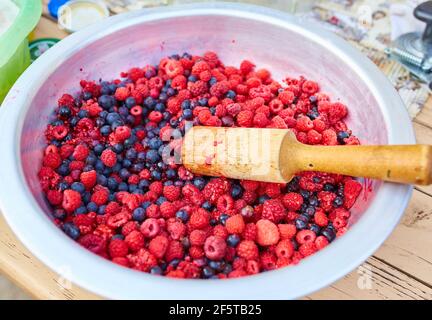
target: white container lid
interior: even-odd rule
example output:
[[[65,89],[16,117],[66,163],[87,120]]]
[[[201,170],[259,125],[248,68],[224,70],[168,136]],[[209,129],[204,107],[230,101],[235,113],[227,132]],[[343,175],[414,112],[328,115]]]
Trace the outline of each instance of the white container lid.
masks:
[[[109,12],[107,6],[103,3],[99,1],[85,0],[70,0],[58,9],[58,22],[60,26],[64,29],[69,32],[74,32],[80,30],[109,16]]]

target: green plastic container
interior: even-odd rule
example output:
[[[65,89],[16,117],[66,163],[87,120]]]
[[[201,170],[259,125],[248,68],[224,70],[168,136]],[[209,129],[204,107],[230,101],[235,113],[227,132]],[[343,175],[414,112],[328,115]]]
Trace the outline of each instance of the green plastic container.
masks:
[[[1,103],[9,90],[20,75],[30,64],[30,56],[27,37],[35,27],[39,20],[42,12],[42,0],[12,0],[20,9],[18,16],[8,30],[4,34],[0,36],[0,103]]]

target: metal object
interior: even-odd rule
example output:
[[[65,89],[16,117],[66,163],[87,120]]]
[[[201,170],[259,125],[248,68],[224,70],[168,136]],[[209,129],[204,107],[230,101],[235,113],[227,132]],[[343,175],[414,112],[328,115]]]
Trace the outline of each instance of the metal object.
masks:
[[[0,207],[7,221],[19,238],[35,256],[61,275],[62,279],[69,279],[78,285],[108,298],[181,299],[297,298],[328,285],[354,269],[379,247],[396,226],[406,207],[412,191],[412,186],[365,180],[365,189],[352,211],[352,225],[346,234],[318,253],[304,260],[298,265],[239,279],[231,279],[222,281],[184,280],[159,277],[123,268],[87,251],[63,234],[47,216],[48,208],[41,191],[37,174],[45,140],[43,132],[49,117],[60,95],[65,92],[74,93],[79,87],[79,79],[109,79],[117,77],[120,72],[129,68],[158,62],[160,58],[174,53],[187,51],[197,54],[210,50],[216,51],[227,65],[239,65],[242,59],[249,58],[259,66],[269,68],[276,79],[281,80],[287,75],[295,76],[303,75],[320,83],[322,91],[346,103],[350,110],[348,124],[364,144],[410,144],[415,142],[411,121],[401,99],[388,80],[370,60],[343,40],[314,24],[277,11],[260,7],[224,3],[220,4],[207,4],[151,9],[112,17],[68,37],[46,52],[31,65],[10,91],[0,111],[0,133],[2,149],[0,160]]]
[[[386,49],[385,51],[389,57],[401,63],[414,75],[421,80],[429,84],[429,87],[432,88],[432,1],[427,1],[417,6],[414,11],[414,16],[418,19],[426,23],[426,27],[423,33],[414,32],[401,35],[400,37],[396,39],[391,47]]]

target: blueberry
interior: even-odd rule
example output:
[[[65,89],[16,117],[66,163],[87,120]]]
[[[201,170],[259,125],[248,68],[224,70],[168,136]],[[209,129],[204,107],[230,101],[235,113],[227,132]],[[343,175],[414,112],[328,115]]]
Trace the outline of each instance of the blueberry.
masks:
[[[335,230],[331,230],[333,229],[327,227],[327,228],[322,231],[322,235],[326,237],[329,242],[331,242],[335,239],[336,235],[334,231]]]
[[[72,222],[68,222],[64,224],[63,223],[62,229],[68,236],[75,240],[80,236],[80,231]]]
[[[93,202],[89,202],[87,205],[87,210],[90,212],[97,212],[98,208],[97,204]]]
[[[337,139],[340,144],[345,144],[344,139],[348,138],[350,136],[348,132],[344,131],[339,131],[337,134]]]
[[[237,184],[234,184],[231,189],[231,195],[234,199],[238,199],[242,196],[243,192],[243,190],[241,186]]]
[[[307,215],[311,217],[315,214],[315,208],[312,206],[307,206],[306,210],[303,212]]]
[[[146,180],[140,180],[138,186],[139,189],[146,190],[148,189],[150,183]]]
[[[88,100],[92,98],[93,96],[91,92],[84,92],[83,95],[83,100]]]
[[[116,239],[123,240],[125,239],[125,236],[121,234],[116,234],[112,236],[111,239],[114,240]]]
[[[230,264],[226,264],[222,272],[225,274],[229,274],[232,270],[232,265]]]
[[[176,212],[176,217],[182,221],[183,222],[187,222],[189,218],[189,217],[188,213],[184,210],[180,210]]]
[[[263,203],[269,199],[271,198],[267,195],[263,195],[258,198],[258,202],[261,204],[265,204]]]
[[[112,125],[113,123],[117,121],[121,121],[121,117],[118,113],[112,112],[108,113],[108,114],[106,118],[106,122],[107,120],[108,124]]]
[[[312,196],[310,197],[309,198],[309,205],[313,206],[314,207],[318,206],[319,202],[317,197],[316,196]]]
[[[67,176],[69,174],[70,170],[69,171],[69,166],[65,164],[62,164],[57,170],[58,173],[63,176]]]
[[[72,114],[70,108],[66,106],[63,106],[59,108],[58,113],[60,117],[64,119],[68,119],[71,115]]]
[[[208,104],[208,99],[206,98],[201,98],[198,100],[198,104],[201,106],[207,106]]]
[[[207,201],[202,204],[202,208],[208,211],[211,211],[213,207],[211,203]]]
[[[148,97],[144,100],[144,105],[149,108],[152,109],[156,104],[157,103],[155,99],[154,99],[150,96]]]
[[[181,105],[181,108],[184,109],[189,109],[191,108],[191,104],[190,100],[184,100]]]
[[[108,136],[111,132],[111,127],[108,125],[104,125],[106,126],[101,127],[100,132],[103,136]]]
[[[170,87],[171,88],[168,88],[166,93],[168,97],[170,97],[176,94],[177,92],[178,91],[174,89]]]
[[[136,221],[141,222],[146,218],[146,213],[145,215],[146,210],[144,208],[140,207],[139,207],[135,209],[134,210],[132,214],[132,219]]]
[[[302,215],[295,219],[295,225],[298,230],[302,230],[307,228],[308,224],[308,220],[307,218],[305,219]]]
[[[342,197],[338,196],[334,199],[333,204],[334,207],[339,207],[343,205],[344,201]]]
[[[122,168],[119,172],[119,175],[121,179],[126,180],[130,177],[131,174],[130,173],[126,168]]]
[[[193,114],[192,110],[188,109],[184,109],[186,110],[183,110],[182,115],[184,119],[188,120],[192,119],[193,115]]]
[[[141,206],[143,209],[147,209],[152,203],[148,201],[144,202],[143,203]]]
[[[239,236],[235,234],[230,234],[232,235],[229,235],[227,239],[227,243],[229,246],[233,247],[237,246],[240,241],[240,237]]]
[[[188,81],[190,82],[194,82],[193,83],[197,81],[198,80],[196,76],[192,75],[188,77]]]
[[[222,116],[221,122],[222,120],[222,125],[226,127],[230,127],[234,125],[234,120],[232,116],[224,116],[223,118]]]
[[[211,77],[210,81],[209,79],[209,84],[212,86],[217,83],[217,79],[215,77]]]
[[[104,150],[104,146],[101,144],[96,144],[98,145],[94,146],[93,151],[94,151],[96,155],[100,155]]]
[[[220,223],[223,225],[225,225],[226,221],[229,217],[227,214],[221,214],[219,218]]]
[[[155,266],[150,269],[150,274],[159,275],[160,275],[164,272],[163,271],[159,266]]]
[[[167,179],[176,179],[177,177],[177,172],[173,169],[169,169],[165,172],[166,174]]]
[[[130,109],[136,105],[136,101],[135,98],[132,97],[128,97],[125,101],[125,106],[129,109]]]
[[[226,264],[222,261],[210,261],[209,264],[209,266],[213,269],[217,271],[222,271],[224,269],[225,265]]]
[[[164,197],[163,196],[159,197],[156,201],[156,204],[159,205],[161,205],[163,203],[167,201],[168,200]]]
[[[149,150],[146,155],[146,160],[151,163],[157,163],[160,159],[160,157],[157,151],[155,150]]]
[[[65,211],[62,209],[55,209],[52,215],[53,215],[53,217],[60,220],[64,220],[66,217],[67,216]]]
[[[137,156],[137,153],[135,149],[131,148],[126,151],[126,155],[125,155],[128,160],[135,160]]]
[[[198,188],[199,190],[203,190],[204,186],[205,188],[206,180],[204,178],[200,177],[195,177],[197,178],[194,178],[193,182],[194,186]]]
[[[99,207],[97,213],[99,215],[104,215],[105,213],[106,205],[103,205]]]
[[[318,111],[316,110],[312,110],[308,112],[307,115],[311,120],[313,120],[317,119],[320,115]]]
[[[120,183],[119,184],[117,190],[120,191],[128,191],[129,188],[128,187],[127,183],[123,182],[122,182]]]
[[[101,95],[98,100],[98,104],[104,109],[108,109],[112,108],[115,104],[115,99],[113,96],[107,95]]]
[[[203,268],[202,271],[204,278],[209,278],[214,275],[214,271],[211,267],[207,266]]]
[[[323,186],[323,190],[329,192],[335,192],[336,190],[335,186],[329,183],[325,183]]]
[[[236,94],[233,90],[229,90],[226,94],[226,98],[228,98],[232,100],[234,100],[236,96]]]
[[[311,224],[309,228],[312,231],[316,234],[320,234],[318,233],[322,230],[321,229],[318,225],[314,224]]]
[[[297,192],[299,189],[299,177],[294,177],[287,185],[287,191],[290,192]]]
[[[61,182],[61,184],[60,182],[58,186],[61,192],[62,191],[63,191],[69,188],[69,184],[65,182]]]
[[[318,100],[316,96],[311,96],[310,95],[309,100],[311,104],[316,104]]]
[[[155,170],[151,172],[151,176],[154,180],[158,181],[162,179],[162,173],[158,171]]]
[[[79,118],[75,116],[76,117],[71,117],[69,121],[70,125],[73,127],[75,127],[79,121]]]
[[[301,191],[300,189],[300,194],[303,198],[304,200],[308,200],[308,199],[310,196],[310,192],[302,189]]]
[[[130,193],[136,193],[134,192],[138,190],[138,189],[136,184],[129,184],[128,189]]]
[[[181,261],[180,259],[174,259],[170,261],[169,264],[171,266],[175,268],[176,268]]]
[[[71,189],[80,193],[83,193],[85,191],[85,187],[82,183],[78,182],[73,182],[71,186]]]
[[[158,150],[163,144],[162,140],[158,137],[153,137],[155,138],[151,138],[148,143],[149,148],[150,148],[154,150]]]

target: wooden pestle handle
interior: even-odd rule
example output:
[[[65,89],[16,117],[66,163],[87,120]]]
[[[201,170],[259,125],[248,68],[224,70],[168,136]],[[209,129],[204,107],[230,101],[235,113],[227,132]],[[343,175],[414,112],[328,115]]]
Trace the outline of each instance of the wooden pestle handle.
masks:
[[[403,145],[361,146],[314,146],[298,144],[294,153],[289,148],[289,156],[285,157],[283,155],[284,144],[282,143],[281,157],[280,158],[282,171],[286,165],[298,172],[303,171],[318,171],[348,175],[358,177],[365,177],[394,182],[424,185],[432,183],[432,145]]]

